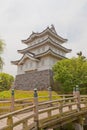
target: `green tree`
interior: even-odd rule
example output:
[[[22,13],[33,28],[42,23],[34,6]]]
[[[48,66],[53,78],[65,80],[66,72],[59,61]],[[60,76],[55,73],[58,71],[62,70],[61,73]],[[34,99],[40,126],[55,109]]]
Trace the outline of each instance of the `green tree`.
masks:
[[[14,77],[13,76],[6,73],[0,73],[0,91],[7,90],[9,90],[10,89],[12,84],[14,80]]]
[[[3,66],[4,63],[2,58],[1,55],[3,52],[5,44],[1,39],[0,41],[0,70],[2,70]]]
[[[61,91],[65,93],[73,92],[72,91],[74,86],[75,87],[77,85],[86,84],[87,82],[87,62],[86,58],[85,61],[83,57],[82,59],[82,56],[78,56],[77,58],[65,59],[60,61],[55,64],[53,68],[54,74],[54,81],[58,81],[61,85]],[[86,87],[85,88],[86,90]],[[82,88],[81,89],[82,91]]]

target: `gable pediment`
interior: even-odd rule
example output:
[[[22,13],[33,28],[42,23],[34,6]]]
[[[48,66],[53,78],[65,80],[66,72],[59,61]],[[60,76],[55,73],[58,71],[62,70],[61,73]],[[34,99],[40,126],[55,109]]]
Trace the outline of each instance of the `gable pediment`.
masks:
[[[39,61],[39,59],[35,58],[35,56],[34,55],[30,53],[25,53],[27,54],[24,54],[22,58],[20,60],[16,61],[12,61],[11,63],[17,65],[24,64],[25,60],[28,59],[34,61]]]

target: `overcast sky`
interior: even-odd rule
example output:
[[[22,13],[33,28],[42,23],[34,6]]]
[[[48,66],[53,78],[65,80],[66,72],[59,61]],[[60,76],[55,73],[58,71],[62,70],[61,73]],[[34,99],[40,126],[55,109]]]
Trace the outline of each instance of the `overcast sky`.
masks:
[[[66,56],[69,57],[76,56],[76,53],[80,51],[82,51],[85,56],[87,57],[87,0],[0,0],[0,39],[2,39],[5,41],[6,45],[4,53],[2,56],[3,56],[5,64],[4,67],[3,72],[5,72],[11,74],[15,76],[17,73],[16,74],[17,69],[16,66],[12,65],[11,64],[10,62],[14,60],[18,60],[23,55],[18,54],[17,51],[18,50],[25,48],[26,46],[21,43],[21,40],[27,39],[32,32],[32,31],[36,32],[40,32],[46,28],[48,26],[50,27],[52,23],[54,25],[58,34],[59,35],[63,37],[68,39],[68,41],[64,46],[69,47],[67,48],[72,49],[72,53]]]

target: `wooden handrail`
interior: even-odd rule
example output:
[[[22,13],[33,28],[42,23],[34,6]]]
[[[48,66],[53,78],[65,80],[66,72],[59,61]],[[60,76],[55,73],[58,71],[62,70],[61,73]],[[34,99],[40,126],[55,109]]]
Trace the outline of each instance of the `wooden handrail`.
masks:
[[[23,109],[12,112],[8,113],[4,115],[0,116],[0,120],[1,119],[5,118],[9,116],[13,116],[20,113],[25,111],[28,110],[32,109],[36,106],[34,105],[27,107]]]
[[[66,112],[67,112],[67,117],[69,113],[70,116],[70,112],[72,113],[73,111],[77,113],[78,112],[79,112],[84,109],[80,109],[82,110],[79,109],[79,111],[78,110],[77,108],[80,107],[81,104],[84,104],[84,106],[84,108],[86,108],[85,110],[87,110],[87,106],[86,103],[87,105],[87,100],[87,96],[83,96],[83,94],[80,98],[80,102],[78,102],[78,98],[77,97],[73,97],[61,99],[50,101],[45,102],[41,103],[38,103],[38,115],[39,113],[38,117],[39,115],[38,119],[38,123],[40,121],[39,119],[40,115],[44,113],[47,113],[47,118],[46,116],[43,120],[47,121],[46,120],[48,117],[51,121],[51,118],[53,118],[57,115],[56,114],[53,115],[53,113],[52,115],[53,111],[57,110],[57,114],[58,116],[59,114],[62,118],[62,114]],[[23,124],[23,130],[24,128],[29,129],[30,126],[27,123],[29,119],[33,118],[33,124],[32,128],[33,127],[35,126],[36,128],[35,124],[36,124],[34,119],[35,117],[35,107],[37,106],[33,105],[31,106],[29,106],[20,110],[19,110],[12,112],[9,113],[4,115],[0,116],[0,120],[7,118],[7,126],[2,126],[4,127],[0,129],[0,130],[4,130],[9,129],[7,130],[12,130],[13,127],[15,127],[20,124]],[[14,121],[13,117],[17,115],[19,115],[25,112],[28,113],[28,111],[32,111],[30,113],[32,114],[28,115],[27,113],[26,117],[21,118],[23,119],[20,118],[18,121],[14,122],[13,119]],[[43,127],[44,125],[45,124],[41,124],[39,125]],[[62,110],[64,109],[67,108],[67,111]],[[40,107],[43,106],[45,106],[40,109],[39,108]],[[73,106],[76,106],[74,110],[73,107]],[[78,104],[78,103],[80,103],[79,107]],[[48,104],[49,106],[49,107],[47,106]],[[10,122],[12,123],[9,123]]]
[[[70,100],[74,100],[78,98],[74,97],[72,98],[60,99],[51,101],[43,102],[38,104],[39,106],[44,105],[51,103],[60,102]]]

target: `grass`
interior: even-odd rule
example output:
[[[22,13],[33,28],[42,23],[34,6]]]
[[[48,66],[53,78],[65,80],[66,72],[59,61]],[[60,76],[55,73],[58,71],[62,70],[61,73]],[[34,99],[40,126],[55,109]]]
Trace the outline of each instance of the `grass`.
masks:
[[[29,98],[33,97],[34,93],[33,91],[26,91],[20,90],[16,90],[14,91],[15,99],[18,99]],[[11,90],[7,91],[0,92],[0,99],[10,99],[11,97]],[[38,96],[45,96],[43,97],[48,96],[49,96],[49,95],[48,91],[38,91]],[[55,95],[56,94],[57,96],[56,92],[52,91],[52,94]]]
[[[1,106],[0,110],[0,114],[4,112],[5,112],[4,108],[12,106],[11,105],[11,103],[5,102],[4,104],[3,100],[6,100],[11,101],[11,90],[7,91],[0,92],[0,100],[2,100],[2,102],[0,102],[0,108]],[[15,100],[18,99],[22,99],[31,98],[26,101],[33,102],[34,92],[35,91],[29,91],[15,90],[14,93]],[[40,98],[38,98],[40,102],[43,101],[48,101],[49,99],[49,92],[47,91],[38,91],[38,97]],[[52,95],[57,95],[57,93],[53,91],[52,90]],[[19,102],[18,104],[17,102],[17,106],[19,103],[19,105],[24,102],[20,101]],[[58,96],[56,96],[52,99],[58,99]],[[8,110],[5,111],[8,112]],[[14,104],[16,105],[16,103]],[[18,109],[20,109],[19,107]]]

